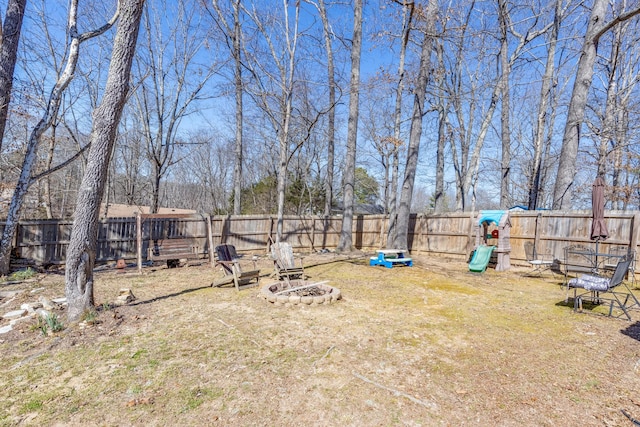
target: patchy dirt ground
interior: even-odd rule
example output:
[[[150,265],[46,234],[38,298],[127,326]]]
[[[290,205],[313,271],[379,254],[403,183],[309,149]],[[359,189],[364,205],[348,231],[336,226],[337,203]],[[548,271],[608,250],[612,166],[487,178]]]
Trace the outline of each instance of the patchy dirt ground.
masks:
[[[147,268],[141,276],[133,269],[96,272],[96,302],[99,309],[95,324],[66,326],[64,331],[43,336],[31,321],[0,337],[1,364],[0,425],[181,425],[430,426],[494,425],[507,426],[536,425],[631,426],[620,410],[640,419],[640,312],[635,310],[633,322],[605,317],[593,313],[577,314],[565,303],[559,277],[523,278],[524,267],[505,272],[468,273],[465,262],[414,256],[415,266],[389,269],[367,266],[367,256],[345,259],[329,253],[304,258],[310,280],[325,281],[341,290],[343,299],[331,305],[278,307],[258,297],[258,289],[213,288],[209,286],[221,273],[206,265],[169,269],[163,267]],[[2,314],[40,296],[63,297],[63,274],[48,274],[26,283],[0,286],[0,290],[26,290],[12,301],[0,301]],[[127,306],[111,308],[120,288],[130,288],[138,299]],[[269,284],[270,261],[262,259],[263,285]]]

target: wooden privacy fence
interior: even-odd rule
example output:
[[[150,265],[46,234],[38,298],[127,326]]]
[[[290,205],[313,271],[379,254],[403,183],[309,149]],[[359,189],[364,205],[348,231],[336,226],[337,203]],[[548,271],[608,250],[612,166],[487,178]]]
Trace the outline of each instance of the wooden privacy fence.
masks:
[[[121,258],[133,260],[137,259],[139,248],[142,259],[146,260],[149,245],[160,239],[188,238],[197,243],[203,254],[208,255],[210,246],[225,243],[233,244],[238,251],[266,255],[269,238],[275,236],[277,218],[271,216],[249,215],[231,216],[175,215],[141,215],[138,228],[136,217],[124,218],[111,218],[101,221],[98,238],[97,261],[104,262]],[[571,244],[590,244],[591,211],[511,211],[511,260],[517,262],[526,260],[523,244],[527,241],[534,242],[539,253],[551,253],[562,261],[564,247]],[[459,212],[436,215],[412,215],[410,220],[409,249],[412,254],[446,256],[466,259],[473,249],[478,212]],[[30,220],[20,222],[14,240],[14,258],[27,263],[46,264],[63,264],[72,226],[71,220]],[[283,224],[283,240],[289,242],[297,252],[311,252],[323,249],[336,249],[339,239],[342,217],[285,216]],[[640,225],[640,212],[621,212],[607,211],[604,216],[611,236],[600,244],[600,252],[607,252],[609,246],[620,245],[628,246],[637,251]],[[353,244],[358,249],[369,251],[386,246],[386,232],[388,217],[381,215],[354,216],[353,231]],[[141,245],[137,245],[139,228]]]

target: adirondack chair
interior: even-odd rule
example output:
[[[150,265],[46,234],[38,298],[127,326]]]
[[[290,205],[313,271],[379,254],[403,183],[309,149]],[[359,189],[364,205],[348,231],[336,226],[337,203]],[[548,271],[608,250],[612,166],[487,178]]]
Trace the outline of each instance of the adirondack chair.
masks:
[[[629,270],[630,265],[633,260],[632,255],[628,255],[620,259],[611,278],[586,274],[584,274],[568,281],[568,294],[570,289],[574,288],[574,311],[582,311],[583,299],[595,304],[600,304],[604,302],[609,303],[609,311],[608,316],[612,316],[614,308],[618,309],[625,315],[628,320],[631,320],[628,310],[632,308],[640,309],[640,303],[636,297],[624,282],[625,277]],[[578,289],[584,289],[586,292],[578,294]],[[619,288],[624,290],[619,292]]]
[[[240,261],[239,257],[234,246],[229,244],[216,245],[216,265],[220,265],[225,273],[225,277],[214,281],[213,286],[221,286],[227,284],[233,283],[238,291],[243,288],[259,285],[260,271],[253,260],[253,270],[243,270]]]
[[[275,274],[278,280],[300,279],[304,279],[304,267],[301,258],[298,267],[296,264],[291,245],[285,242],[280,242],[271,244],[271,255],[274,262],[274,266]]]

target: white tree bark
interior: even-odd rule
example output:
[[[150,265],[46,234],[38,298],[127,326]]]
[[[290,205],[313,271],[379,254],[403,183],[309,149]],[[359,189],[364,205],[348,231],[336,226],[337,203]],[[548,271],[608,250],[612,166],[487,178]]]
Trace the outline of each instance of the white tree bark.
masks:
[[[102,34],[112,26],[118,17],[118,10],[108,23],[96,30],[79,34],[77,28],[78,0],[71,0],[68,18],[68,30],[70,39],[69,50],[65,67],[51,92],[46,109],[42,117],[31,132],[27,145],[20,175],[8,210],[6,224],[0,242],[0,275],[8,273],[10,261],[11,244],[17,225],[25,196],[29,188],[33,183],[32,172],[37,159],[37,150],[42,136],[51,125],[56,118],[61,104],[63,93],[73,79],[79,56],[81,43],[92,38]]]

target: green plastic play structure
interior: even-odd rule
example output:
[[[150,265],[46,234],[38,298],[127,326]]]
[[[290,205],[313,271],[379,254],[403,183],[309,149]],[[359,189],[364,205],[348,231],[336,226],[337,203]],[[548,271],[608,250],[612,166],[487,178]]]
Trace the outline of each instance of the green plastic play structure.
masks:
[[[495,246],[479,245],[475,251],[469,264],[469,271],[481,273],[485,271],[490,260],[492,252],[496,248]]]

